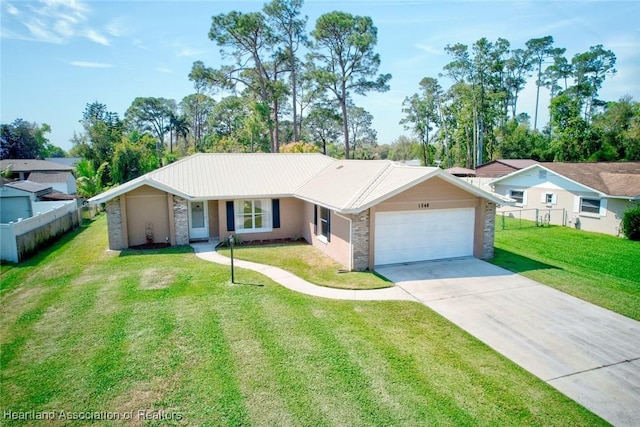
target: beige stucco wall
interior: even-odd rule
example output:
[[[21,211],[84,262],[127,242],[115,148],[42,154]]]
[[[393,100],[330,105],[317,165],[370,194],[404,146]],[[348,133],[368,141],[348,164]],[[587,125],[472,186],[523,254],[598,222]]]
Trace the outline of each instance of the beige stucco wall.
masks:
[[[274,228],[271,232],[253,233],[238,233],[234,231],[231,232],[227,231],[227,221],[226,200],[222,200],[218,201],[218,227],[220,239],[227,240],[230,234],[237,235],[244,241],[263,240],[293,238],[298,238],[302,237],[302,233],[303,215],[300,214],[303,210],[303,202],[301,200],[293,198],[280,198],[280,228]],[[210,223],[210,229],[213,224]]]
[[[444,180],[436,177],[415,186],[371,208],[370,221],[370,236],[369,265],[375,265],[375,212],[382,212],[428,210],[472,207],[475,208],[474,237],[474,256],[481,258],[486,258],[486,249],[484,249],[485,231],[485,208],[484,199],[476,196]]]
[[[126,246],[134,246],[146,243],[146,227],[147,223],[153,224],[153,241],[159,243],[167,241],[171,241],[170,218],[167,193],[148,186],[143,186],[131,191],[120,199],[125,202],[124,212],[126,235]]]
[[[317,237],[314,231],[314,204],[304,202],[303,212],[304,216],[303,220],[305,225],[302,236],[306,241],[319,250],[345,267],[345,269],[352,269],[352,264],[351,247],[350,242],[351,224],[348,219],[331,211],[330,236],[330,241],[325,242]]]

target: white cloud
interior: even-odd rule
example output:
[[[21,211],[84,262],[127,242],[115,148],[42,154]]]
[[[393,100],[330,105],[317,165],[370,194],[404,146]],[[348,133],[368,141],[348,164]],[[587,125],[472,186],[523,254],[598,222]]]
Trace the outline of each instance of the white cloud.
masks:
[[[160,66],[156,68],[157,71],[163,73],[168,73],[166,74],[172,73],[171,69],[165,66]]]
[[[110,35],[114,37],[121,37],[126,34],[127,30],[127,25],[125,17],[120,17],[111,20],[105,27],[105,31]]]
[[[95,62],[79,61],[72,61],[68,64],[78,67],[93,68],[112,68],[115,66],[112,64]]]
[[[435,47],[430,45],[426,43],[415,43],[414,46],[427,53],[433,55],[443,55],[444,53],[443,49],[440,47]]]
[[[8,3],[5,3],[6,10],[8,14],[16,16],[17,15],[19,15],[19,12],[17,8]]]
[[[9,38],[57,44],[66,42],[76,37],[84,37],[96,43],[106,46],[110,45],[109,39],[99,31],[91,28],[88,24],[89,15],[91,11],[87,3],[77,0],[41,0],[37,2],[26,2],[13,5],[6,4],[5,9],[9,18],[3,23],[2,38]],[[107,31],[110,35],[113,31]]]
[[[187,48],[183,48],[178,51],[177,56],[180,57],[194,57],[202,53],[202,51],[200,50],[193,49]]]
[[[95,31],[90,29],[84,32],[84,36],[90,40],[96,43],[106,46],[110,46],[110,43],[108,39],[104,36]]]

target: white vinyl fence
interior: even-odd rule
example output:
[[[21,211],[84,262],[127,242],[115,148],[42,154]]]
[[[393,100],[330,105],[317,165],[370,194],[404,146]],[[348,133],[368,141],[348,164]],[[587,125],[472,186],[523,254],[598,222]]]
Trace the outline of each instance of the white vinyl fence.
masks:
[[[80,220],[77,204],[75,200],[60,202],[37,202],[33,204],[34,216],[30,218],[4,224],[0,224],[0,258],[7,261],[18,262],[26,258],[31,254],[37,251],[38,247],[53,239],[78,225]]]

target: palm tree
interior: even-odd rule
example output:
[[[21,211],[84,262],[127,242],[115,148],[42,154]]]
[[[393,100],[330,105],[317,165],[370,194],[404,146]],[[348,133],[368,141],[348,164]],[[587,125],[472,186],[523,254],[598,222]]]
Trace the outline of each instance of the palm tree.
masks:
[[[187,136],[190,131],[190,124],[186,115],[181,115],[175,118],[173,122],[173,129],[176,135],[176,143],[180,142],[179,141],[179,137],[183,138],[185,142],[185,150],[187,147]]]
[[[104,172],[108,165],[106,162],[102,163],[96,170],[93,162],[86,160],[82,160],[77,164],[75,169],[77,188],[77,192],[81,197],[89,198],[101,193],[103,189],[102,178]]]

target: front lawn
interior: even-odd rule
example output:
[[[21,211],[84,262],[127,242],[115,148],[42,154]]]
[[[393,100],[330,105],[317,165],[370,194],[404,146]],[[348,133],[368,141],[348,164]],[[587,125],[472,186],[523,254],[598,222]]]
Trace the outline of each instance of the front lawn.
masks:
[[[275,266],[290,272],[314,284],[329,287],[347,289],[378,289],[388,287],[392,285],[389,281],[373,272],[345,272],[344,267],[309,244],[289,244],[285,245],[255,246],[234,247],[234,258]],[[230,249],[222,248],[218,251],[225,256],[230,256]]]
[[[640,243],[603,234],[587,232],[559,226],[545,227],[532,227],[503,230],[497,227],[495,238],[495,258],[490,262],[585,300],[640,321]]]
[[[136,424],[165,425],[161,417],[181,425],[339,425],[577,425],[605,425],[599,418],[422,305],[408,302],[375,302],[337,301],[296,294],[251,271],[238,271],[244,285],[231,285],[228,268],[197,259],[188,246],[150,251],[106,252],[106,219],[102,217],[89,226],[69,236],[45,252],[16,267],[2,271],[0,298],[0,412],[28,416],[55,410],[55,418],[47,422],[31,421],[19,425],[71,425],[58,416],[99,418],[92,425],[130,425],[130,421],[108,421],[131,417]],[[2,425],[12,425],[5,414]]]

